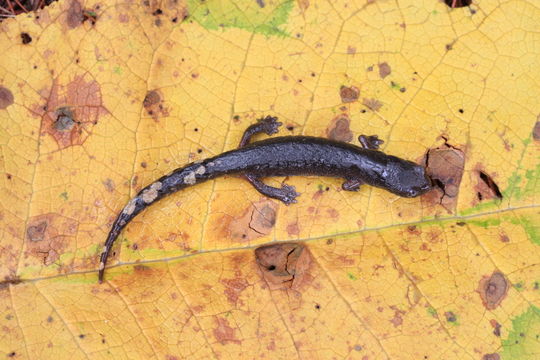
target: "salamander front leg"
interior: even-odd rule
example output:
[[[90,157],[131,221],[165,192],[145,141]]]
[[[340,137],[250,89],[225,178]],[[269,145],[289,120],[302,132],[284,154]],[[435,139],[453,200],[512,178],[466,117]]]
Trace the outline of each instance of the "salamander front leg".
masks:
[[[283,124],[277,121],[278,117],[266,116],[266,117],[258,119],[258,122],[254,124],[249,126],[245,131],[239,144],[239,148],[246,146],[251,140],[252,136],[260,133],[264,133],[270,135],[277,133],[279,128]]]
[[[296,192],[294,187],[283,183],[281,188],[272,187],[264,183],[257,177],[253,175],[248,174],[244,176],[255,188],[258,191],[265,196],[277,199],[281,201],[287,205],[297,202],[295,198],[301,194]]]
[[[378,150],[380,145],[385,142],[383,140],[379,139],[377,135],[373,135],[369,136],[365,135],[360,135],[358,139],[361,144],[363,148],[368,149],[374,150]]]

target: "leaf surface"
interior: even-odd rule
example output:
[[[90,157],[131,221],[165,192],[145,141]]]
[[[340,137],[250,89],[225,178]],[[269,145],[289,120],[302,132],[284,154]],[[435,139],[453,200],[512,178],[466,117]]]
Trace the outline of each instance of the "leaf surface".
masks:
[[[0,220],[0,356],[19,359],[78,358],[150,359],[265,358],[338,359],[534,359],[540,357],[540,247],[539,182],[540,110],[537,98],[540,91],[540,8],[534,0],[477,1],[470,7],[450,8],[440,1],[286,1],[84,2],[61,1],[35,13],[0,22],[0,167],[1,171]],[[235,148],[245,128],[269,113],[284,123],[279,134],[329,137],[354,143],[359,134],[376,134],[385,141],[382,151],[428,165],[438,187],[420,198],[407,199],[364,185],[359,192],[342,192],[340,179],[312,177],[267,179],[272,186],[285,180],[301,193],[297,204],[287,206],[258,194],[244,179],[230,176],[200,184],[159,201],[131,222],[116,242],[103,285],[96,282],[99,255],[113,219],[140,189],[176,168]]]

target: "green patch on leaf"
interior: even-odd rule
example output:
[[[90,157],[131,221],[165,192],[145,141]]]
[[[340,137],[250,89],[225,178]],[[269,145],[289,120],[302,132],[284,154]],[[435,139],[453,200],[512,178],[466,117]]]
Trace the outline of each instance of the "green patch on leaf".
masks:
[[[431,316],[435,318],[437,317],[437,310],[434,308],[430,306],[427,309],[427,313]]]
[[[520,281],[520,282],[513,284],[514,289],[516,289],[518,291],[523,291],[525,288],[523,282]]]
[[[63,192],[58,196],[61,198],[65,200],[66,202],[69,198],[68,193],[65,191]]]
[[[469,220],[469,223],[473,225],[479,226],[484,228],[488,228],[494,226],[499,226],[501,222],[501,220],[496,218],[487,218],[489,219],[477,220]]]
[[[236,0],[223,2],[225,1],[209,0],[204,1],[198,0],[187,0],[190,17],[199,23],[200,25],[209,30],[215,30],[227,28],[237,28],[270,36],[274,35],[283,36],[289,36],[284,30],[280,29],[280,25],[285,24],[294,5],[294,0],[286,0],[274,3],[266,0],[259,0],[248,2]]]
[[[538,181],[540,174],[540,163],[535,167],[537,168],[526,170],[524,178],[516,173],[514,173],[509,179],[509,184],[507,188],[503,193],[503,196],[514,199],[520,200],[534,194],[538,193],[540,182]]]
[[[525,216],[520,216],[516,217],[512,217],[510,220],[511,223],[522,226],[528,237],[531,242],[537,245],[540,245],[540,226],[533,220]]]
[[[357,277],[353,274],[349,272],[348,271],[347,275],[350,280],[357,280]]]
[[[503,350],[502,353],[502,359],[507,360],[530,360],[540,358],[540,309],[533,305],[526,311],[512,320],[512,328],[508,335],[508,337],[502,341]]]

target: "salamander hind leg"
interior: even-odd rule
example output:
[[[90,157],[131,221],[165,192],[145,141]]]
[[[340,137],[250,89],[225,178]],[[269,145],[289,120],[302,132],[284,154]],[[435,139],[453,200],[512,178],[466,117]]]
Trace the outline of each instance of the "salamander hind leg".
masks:
[[[277,133],[282,123],[277,121],[278,117],[266,116],[266,117],[258,119],[258,122],[249,126],[245,131],[239,144],[239,148],[246,146],[250,142],[252,137],[257,134],[262,133],[269,135]]]
[[[281,188],[272,187],[262,182],[260,179],[253,175],[248,175],[245,175],[245,177],[255,188],[258,191],[265,196],[277,199],[288,205],[292,203],[296,203],[296,197],[300,195],[300,194],[296,192],[294,186],[283,184]]]
[[[361,180],[355,179],[347,179],[342,185],[342,189],[346,191],[358,191],[363,183]]]
[[[379,139],[377,135],[373,135],[369,136],[365,135],[360,135],[358,139],[361,144],[363,148],[368,149],[374,150],[378,150],[380,146],[384,141],[380,139]]]

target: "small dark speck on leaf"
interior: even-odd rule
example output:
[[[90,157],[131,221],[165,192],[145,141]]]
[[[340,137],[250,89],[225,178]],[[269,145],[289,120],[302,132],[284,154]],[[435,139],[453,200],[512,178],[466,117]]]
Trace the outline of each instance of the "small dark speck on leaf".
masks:
[[[9,353],[8,356],[9,357],[15,357],[16,356],[16,352],[12,351],[14,352]]]
[[[445,312],[445,316],[447,321],[450,322],[456,322],[457,319],[455,314],[453,312],[449,311],[450,312]]]
[[[462,109],[457,110],[462,114],[464,113],[464,110]]]
[[[270,265],[269,267],[268,265],[268,270],[271,271],[275,270],[276,268],[276,266],[274,265]]]
[[[81,339],[85,338],[85,335],[83,334],[79,334],[79,338]]]
[[[203,152],[203,150],[199,148],[198,150],[197,148],[197,153],[199,153],[199,154]]]
[[[456,222],[456,225],[460,226],[464,226],[467,224],[465,222],[461,221],[460,222]]]
[[[161,15],[163,12],[162,10],[158,8],[158,9],[155,10],[152,14],[152,15],[157,16],[157,15]]]
[[[194,128],[194,131],[197,132],[200,130],[198,128]]]
[[[24,32],[22,33],[21,34],[22,43],[24,44],[29,44],[32,40],[32,38],[28,33]]]

